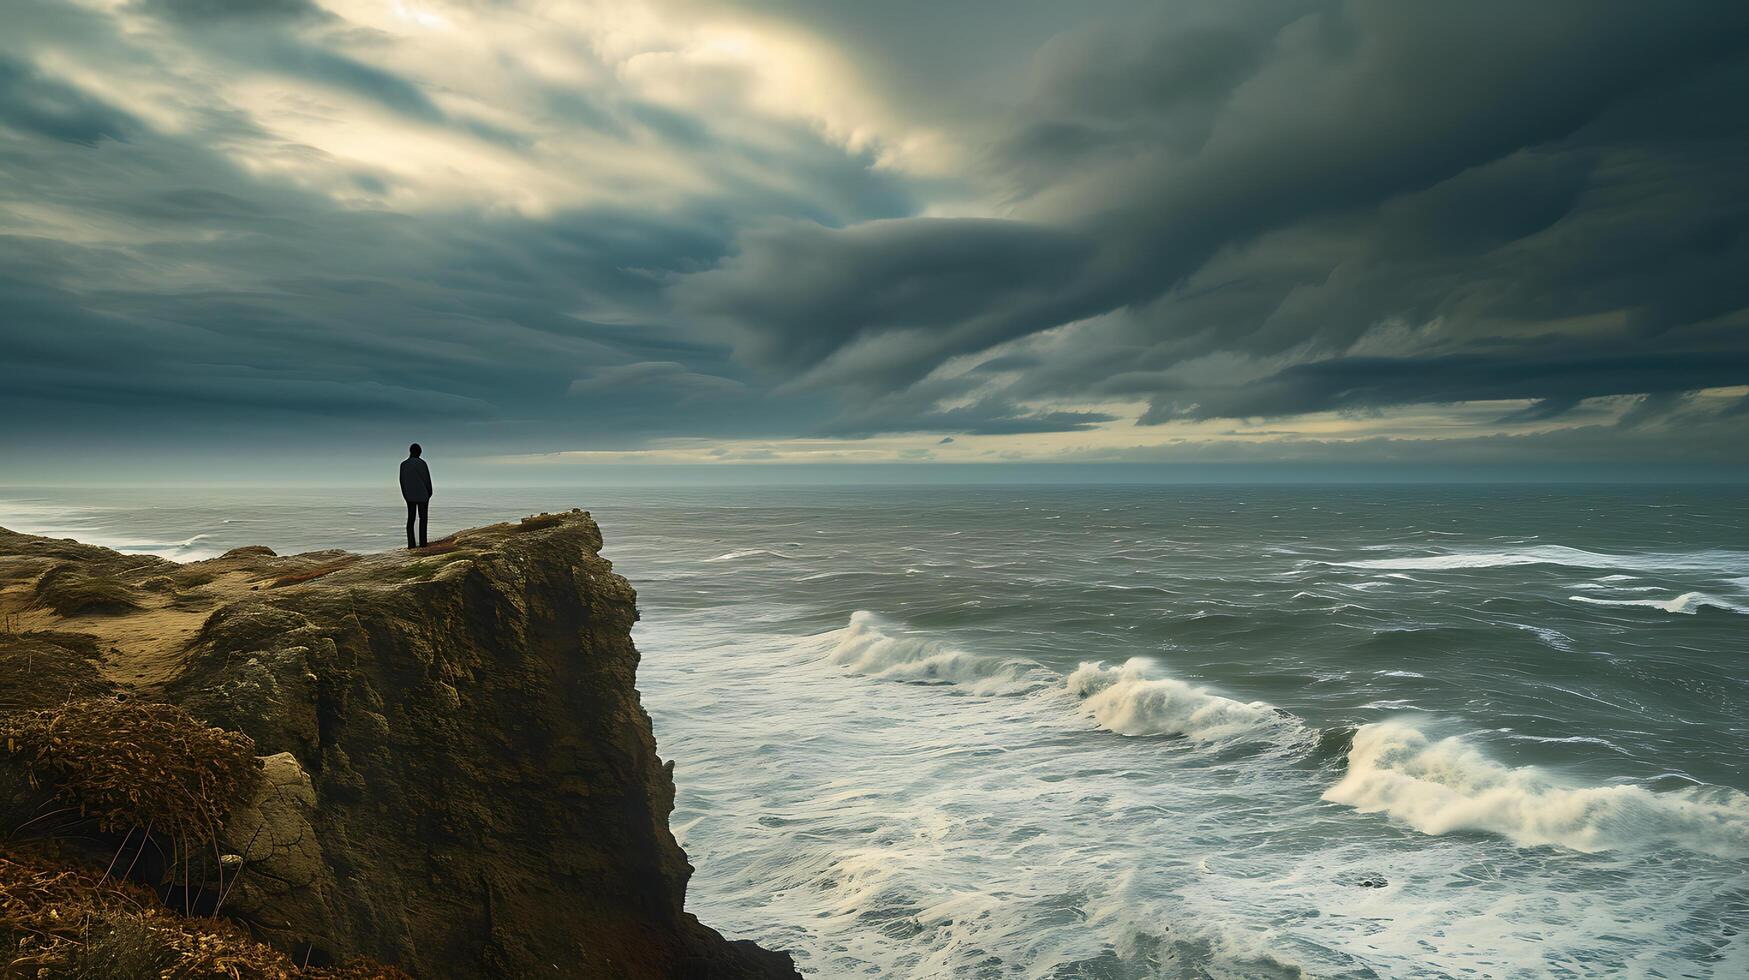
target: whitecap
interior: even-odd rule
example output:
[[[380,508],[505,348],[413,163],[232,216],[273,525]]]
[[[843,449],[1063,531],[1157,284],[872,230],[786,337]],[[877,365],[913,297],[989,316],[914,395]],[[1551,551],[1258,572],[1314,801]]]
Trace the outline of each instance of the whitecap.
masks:
[[[1521,846],[1556,845],[1584,853],[1662,842],[1725,857],[1749,857],[1749,796],[1715,786],[1659,794],[1634,785],[1570,786],[1533,767],[1508,767],[1495,762],[1459,736],[1433,740],[1409,723],[1395,721],[1363,725],[1356,731],[1343,778],[1324,792],[1323,800],[1347,805],[1365,813],[1383,813],[1430,836],[1473,830],[1500,835]]]
[[[1504,622],[1503,624],[1532,634],[1536,636],[1547,645],[1555,649],[1570,652],[1573,648],[1573,642],[1569,636],[1552,629],[1526,624],[1510,622]]]
[[[1575,736],[1559,737],[1539,736],[1513,733],[1505,736],[1508,740],[1531,742],[1541,744],[1585,744],[1601,746],[1622,755],[1633,756],[1632,752],[1608,739],[1595,736]]]
[[[1253,737],[1270,738],[1298,726],[1290,715],[1263,701],[1240,702],[1173,678],[1157,676],[1155,665],[1146,658],[1132,658],[1117,668],[1094,662],[1083,662],[1066,680],[1067,689],[1079,699],[1103,729],[1128,736],[1182,735],[1198,741],[1219,741]]]
[[[1695,615],[1702,607],[1711,607],[1735,613],[1749,615],[1749,608],[1701,592],[1688,592],[1668,600],[1648,599],[1604,599],[1588,596],[1575,595],[1568,597],[1570,601],[1602,606],[1651,608],[1669,613]]]
[[[1620,555],[1594,552],[1557,545],[1541,545],[1513,551],[1468,551],[1416,556],[1402,556],[1331,563],[1341,567],[1393,570],[1466,570],[1543,564],[1587,568],[1696,571],[1729,571],[1749,567],[1749,554],[1730,551],[1704,551],[1688,553],[1647,553]]]
[[[734,551],[707,559],[703,559],[703,563],[718,563],[756,557],[766,557],[790,560],[794,560],[798,556],[768,549],[748,549],[750,550]]]
[[[1008,693],[1038,687],[1037,672],[1043,669],[1029,662],[984,656],[928,638],[899,633],[870,611],[854,611],[847,626],[829,635],[832,641],[827,661],[871,677],[904,682],[965,685],[978,693]]]

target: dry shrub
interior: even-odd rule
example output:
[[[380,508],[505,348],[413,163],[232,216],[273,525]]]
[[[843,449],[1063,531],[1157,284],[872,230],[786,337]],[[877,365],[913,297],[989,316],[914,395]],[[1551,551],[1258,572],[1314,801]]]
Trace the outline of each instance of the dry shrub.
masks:
[[[251,545],[232,549],[224,553],[219,557],[218,561],[250,557],[277,557],[276,552],[271,548],[260,545]]]
[[[566,521],[568,515],[544,513],[540,515],[522,518],[516,530],[520,533],[558,526]]]
[[[178,587],[184,589],[194,589],[211,583],[217,579],[217,573],[206,569],[189,570],[186,566],[175,573],[175,580]]]
[[[275,579],[269,587],[277,588],[307,582],[346,568],[359,560],[357,555],[344,558],[301,571],[288,574]]]
[[[222,977],[273,980],[308,977],[336,980],[407,980],[396,968],[358,961],[340,968],[300,968],[286,955],[249,937],[240,927],[224,920],[183,918],[160,905],[153,893],[134,884],[100,879],[87,872],[67,869],[26,855],[0,854],[0,975],[8,977],[150,977],[169,978]]]
[[[233,804],[249,797],[260,771],[252,740],[245,735],[205,725],[179,706],[125,701],[107,696],[72,699],[50,708],[14,713],[0,721],[0,735],[25,767],[32,781],[48,788],[96,820],[103,831],[116,832],[152,826],[201,843],[211,842]]]
[[[93,914],[82,943],[73,945],[66,957],[69,976],[78,978],[125,977],[157,977],[176,964],[179,958],[170,943],[163,941],[146,916],[135,913],[114,913],[98,912]]]
[[[34,632],[0,636],[0,710],[12,711],[58,703],[70,697],[90,697],[107,693],[111,688],[101,677],[99,669],[100,652],[95,642],[88,635],[50,632]]]
[[[37,597],[59,615],[67,617],[85,614],[121,614],[140,609],[132,590],[114,581],[90,576],[63,564],[42,575],[36,583],[34,590]]]

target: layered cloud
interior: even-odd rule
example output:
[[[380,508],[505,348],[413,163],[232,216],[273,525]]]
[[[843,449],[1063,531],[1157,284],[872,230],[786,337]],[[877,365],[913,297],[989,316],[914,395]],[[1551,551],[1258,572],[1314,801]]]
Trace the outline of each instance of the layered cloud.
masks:
[[[1749,433],[1749,131],[1749,11],[1721,4],[1296,2],[832,4],[667,0],[589,3],[323,0],[22,0],[0,12],[0,118],[6,178],[0,190],[0,410],[21,422],[4,447],[47,459],[54,444],[303,438],[370,444],[421,426],[480,456],[586,451],[673,453],[673,446],[882,445],[897,459],[1344,458],[1344,453],[1515,458],[1527,438],[1546,456],[1603,459],[1664,435],[1660,455],[1709,461]]]

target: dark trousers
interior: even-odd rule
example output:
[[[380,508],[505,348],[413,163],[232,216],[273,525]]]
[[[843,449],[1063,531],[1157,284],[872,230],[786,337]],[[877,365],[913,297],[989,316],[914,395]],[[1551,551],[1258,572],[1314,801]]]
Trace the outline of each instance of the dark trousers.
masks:
[[[427,525],[429,501],[407,501],[408,514],[407,519],[407,539],[409,548],[426,546],[427,540]],[[415,543],[415,518],[417,518],[417,543]]]

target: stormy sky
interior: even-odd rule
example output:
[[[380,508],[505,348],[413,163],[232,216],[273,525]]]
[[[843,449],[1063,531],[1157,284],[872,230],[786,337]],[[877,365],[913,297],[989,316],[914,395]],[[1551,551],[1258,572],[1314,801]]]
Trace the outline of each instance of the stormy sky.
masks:
[[[412,438],[481,472],[526,473],[633,464],[1000,463],[1607,464],[1625,469],[1739,467],[1749,440],[1749,5],[1726,3],[1151,0],[887,0],[8,0],[0,25],[0,483],[48,482],[105,460],[185,474],[261,462],[302,472],[394,455]]]

